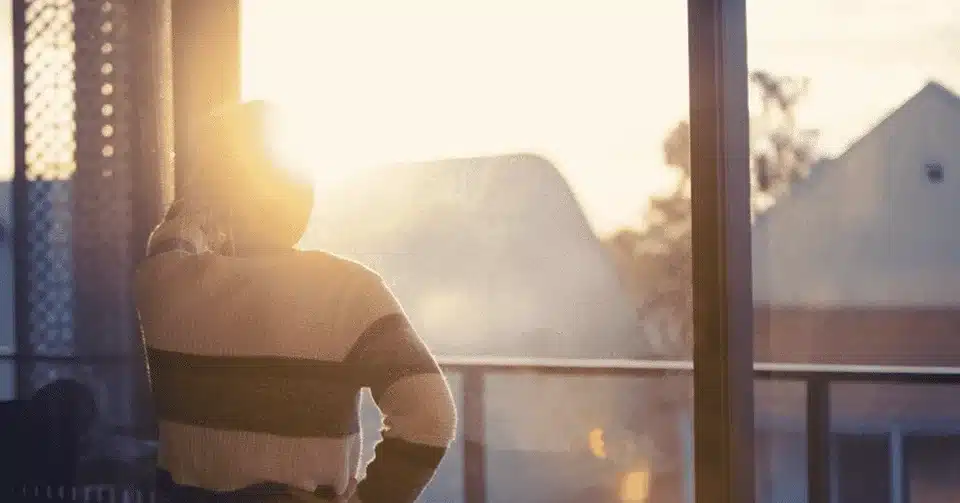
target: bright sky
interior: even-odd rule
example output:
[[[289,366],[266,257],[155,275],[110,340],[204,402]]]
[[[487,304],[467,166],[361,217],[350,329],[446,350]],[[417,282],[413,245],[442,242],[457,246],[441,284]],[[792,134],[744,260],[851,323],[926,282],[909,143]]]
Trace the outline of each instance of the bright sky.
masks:
[[[662,168],[660,144],[666,129],[687,116],[686,2],[679,0],[602,0],[570,2],[543,0],[407,0],[400,2],[369,0],[244,0],[244,96],[294,101],[310,96],[316,142],[323,165],[343,167],[451,156],[530,150],[550,156],[570,182],[595,229],[601,233],[638,222],[648,196],[669,181]],[[832,155],[869,128],[877,119],[934,78],[960,91],[960,2],[953,0],[748,0],[750,67],[812,77],[812,88],[800,119],[823,130],[823,150]]]
[[[680,0],[604,0],[559,2],[555,0],[350,0],[244,0],[244,96],[285,100],[310,113],[319,168],[334,172],[398,161],[529,150],[550,156],[570,182],[595,229],[600,233],[638,222],[648,196],[669,181],[661,161],[660,142],[667,129],[687,115],[686,1]],[[802,110],[802,120],[823,130],[823,148],[829,154],[836,153],[933,77],[956,91],[960,85],[960,2],[953,0],[748,0],[750,67],[812,77],[812,91]],[[0,2],[0,64],[10,65],[9,2]],[[12,117],[10,73],[0,78],[0,114]],[[12,160],[11,121],[0,121],[0,157]],[[10,172],[11,162],[0,162],[0,176]]]

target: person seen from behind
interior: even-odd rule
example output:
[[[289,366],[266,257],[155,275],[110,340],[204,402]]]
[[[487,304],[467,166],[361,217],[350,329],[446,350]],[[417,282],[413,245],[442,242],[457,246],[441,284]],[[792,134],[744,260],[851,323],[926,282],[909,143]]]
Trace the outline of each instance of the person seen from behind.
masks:
[[[456,414],[451,393],[436,361],[379,275],[361,264],[326,252],[297,250],[313,206],[313,186],[278,163],[269,146],[267,129],[275,111],[265,102],[247,102],[222,109],[193,139],[188,184],[149,238],[147,256],[136,272],[135,290],[159,427],[158,490],[172,501],[237,501],[235,497],[249,495],[256,501],[334,501],[356,503],[413,503],[433,476],[455,433]],[[384,418],[383,436],[362,480],[356,480],[360,464],[361,436],[359,417],[360,391],[368,387]]]

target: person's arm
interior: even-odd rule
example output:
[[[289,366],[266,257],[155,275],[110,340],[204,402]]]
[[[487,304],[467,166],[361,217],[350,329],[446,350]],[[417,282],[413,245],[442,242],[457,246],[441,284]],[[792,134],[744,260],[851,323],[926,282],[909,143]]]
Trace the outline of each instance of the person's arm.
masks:
[[[355,495],[350,501],[364,503],[413,503],[430,481],[455,434],[456,414],[454,402],[447,383],[431,353],[413,329],[398,303],[379,277],[372,274],[362,282],[353,299],[362,304],[359,311],[364,328],[345,360],[354,368],[362,385],[368,387],[384,418],[383,439],[375,447],[375,458],[368,464],[365,478],[358,483]]]

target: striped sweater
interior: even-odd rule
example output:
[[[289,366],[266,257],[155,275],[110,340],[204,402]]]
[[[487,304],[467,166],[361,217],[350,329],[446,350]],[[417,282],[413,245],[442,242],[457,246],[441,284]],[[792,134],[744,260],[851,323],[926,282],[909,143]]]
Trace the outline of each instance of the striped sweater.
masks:
[[[357,263],[325,253],[292,251],[274,256],[227,256],[190,248],[189,241],[163,239],[163,232],[153,233],[149,256],[136,272],[136,294],[159,425],[159,464],[178,484],[218,491],[233,490],[261,482],[277,482],[311,492],[323,487],[342,495],[356,478],[360,461],[359,392],[368,387],[384,418],[383,437],[350,502],[413,502],[430,480],[454,435],[456,416],[451,393],[431,353],[415,333],[397,300],[377,274]]]

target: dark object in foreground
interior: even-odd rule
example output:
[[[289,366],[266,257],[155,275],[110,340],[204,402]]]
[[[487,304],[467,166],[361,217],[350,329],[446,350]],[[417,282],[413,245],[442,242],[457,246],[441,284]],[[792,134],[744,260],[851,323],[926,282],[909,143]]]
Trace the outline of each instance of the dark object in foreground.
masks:
[[[0,486],[5,490],[26,485],[43,485],[62,486],[75,484],[81,457],[89,434],[97,414],[96,402],[92,392],[81,383],[66,378],[46,384],[28,400],[16,400],[0,403],[0,463],[5,467],[0,472]]]
[[[159,468],[157,474],[156,489],[160,502],[181,503],[281,503],[285,502],[312,503],[332,502],[338,497],[334,488],[327,486],[318,487],[312,495],[308,493],[291,488],[284,484],[267,482],[253,485],[234,491],[226,492],[216,492],[197,487],[185,486],[176,484],[169,473]]]

